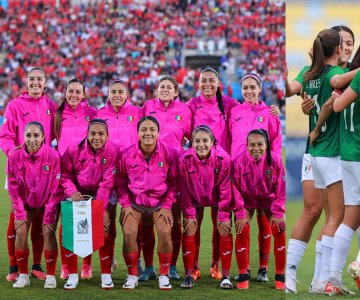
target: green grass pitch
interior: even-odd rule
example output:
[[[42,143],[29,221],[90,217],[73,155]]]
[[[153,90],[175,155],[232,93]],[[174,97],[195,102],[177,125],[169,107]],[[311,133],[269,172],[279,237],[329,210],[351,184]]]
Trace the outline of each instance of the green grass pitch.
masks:
[[[257,247],[257,228],[255,218],[252,223],[251,255],[252,277],[249,290],[244,291],[236,290],[224,291],[219,288],[219,281],[214,280],[209,277],[209,270],[211,258],[211,225],[210,212],[206,209],[202,230],[202,237],[200,257],[200,267],[202,276],[191,290],[181,290],[179,281],[172,280],[173,290],[169,291],[159,291],[157,281],[151,281],[144,283],[140,283],[137,289],[133,291],[124,291],[121,287],[126,275],[126,271],[121,251],[122,236],[120,226],[118,226],[118,236],[116,242],[116,257],[119,267],[113,275],[115,287],[112,291],[101,290],[98,254],[94,253],[93,262],[93,279],[87,281],[81,280],[77,289],[73,291],[65,291],[63,287],[64,281],[59,279],[60,261],[58,261],[57,276],[58,288],[54,290],[43,290],[43,282],[31,278],[31,285],[21,290],[14,290],[11,283],[7,282],[5,278],[8,271],[8,260],[5,237],[8,219],[8,199],[7,192],[3,189],[5,178],[4,172],[0,172],[0,179],[0,295],[5,299],[104,299],[183,299],[187,298],[196,299],[279,299],[291,298],[298,299],[310,299],[307,289],[312,276],[314,261],[314,239],[312,239],[299,270],[298,295],[288,295],[280,291],[275,290],[273,284],[274,270],[272,253],[270,258],[269,275],[270,281],[266,283],[259,283],[254,279],[257,273],[258,262]],[[287,226],[288,236],[301,210],[301,202],[290,201],[287,206]],[[237,283],[233,279],[237,272],[235,257],[233,257],[231,275],[233,284]],[[180,254],[178,262],[178,270],[183,278],[184,271]],[[355,240],[350,255],[350,261],[355,258],[357,251]],[[1,152],[0,157],[0,169],[5,171],[5,157]],[[350,288],[355,290],[355,285],[346,274],[344,278]],[[156,254],[155,256],[155,268],[157,265]],[[314,234],[320,229],[318,225]],[[30,253],[30,263],[32,257]],[[45,264],[43,259],[43,268]]]

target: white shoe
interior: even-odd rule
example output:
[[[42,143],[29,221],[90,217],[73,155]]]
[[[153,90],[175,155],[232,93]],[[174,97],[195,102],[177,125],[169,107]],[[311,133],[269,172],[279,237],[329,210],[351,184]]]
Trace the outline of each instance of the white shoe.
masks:
[[[114,286],[112,279],[110,274],[101,274],[101,285],[102,289],[112,289]]]
[[[311,284],[309,289],[309,293],[321,295],[324,294],[326,283],[327,285],[327,281],[316,281]]]
[[[138,284],[138,277],[134,275],[128,275],[126,280],[125,281],[124,285],[123,283],[123,288],[126,289],[135,289],[135,288]]]
[[[286,279],[285,283],[286,287],[285,292],[288,293],[297,293],[297,289],[296,288],[297,282],[296,278],[290,277],[286,277]]]
[[[71,290],[76,289],[77,286],[79,281],[79,275],[75,273],[73,274],[69,274],[69,277],[65,285],[64,284],[64,289]]]
[[[29,276],[30,275],[26,274],[23,273],[19,275],[15,283],[13,284],[13,288],[24,288],[26,286],[30,285],[30,281]]]
[[[233,287],[233,286],[230,280],[229,281],[229,277],[223,276],[221,280],[220,287],[223,289],[232,289]]]
[[[55,289],[57,286],[56,280],[55,276],[51,275],[46,275],[45,283],[44,284],[44,288],[47,289]]]
[[[170,285],[169,277],[166,275],[160,275],[158,279],[159,281],[159,288],[162,290],[171,290],[172,288],[171,283]]]

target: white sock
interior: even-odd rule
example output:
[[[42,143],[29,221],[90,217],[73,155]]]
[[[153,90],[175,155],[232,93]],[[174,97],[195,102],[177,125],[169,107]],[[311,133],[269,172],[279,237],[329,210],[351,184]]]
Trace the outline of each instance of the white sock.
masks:
[[[302,241],[294,239],[290,239],[288,243],[287,255],[286,264],[286,274],[285,278],[295,278],[296,280],[296,274],[297,268],[299,265],[306,249],[308,244]]]
[[[341,224],[337,230],[334,236],[333,245],[333,250],[331,259],[330,274],[331,279],[335,279],[341,282],[342,272],[348,255],[352,240],[355,231],[349,227],[343,224]]]
[[[319,281],[323,282],[327,282],[329,278],[330,272],[330,264],[332,255],[333,247],[333,239],[335,239],[331,236],[322,235],[322,241],[321,239],[322,251],[321,269],[320,272]]]
[[[312,280],[312,284],[313,283],[319,279],[321,267],[322,253],[322,249],[321,242],[322,241],[318,240],[316,242],[316,249],[315,266],[314,275]]]

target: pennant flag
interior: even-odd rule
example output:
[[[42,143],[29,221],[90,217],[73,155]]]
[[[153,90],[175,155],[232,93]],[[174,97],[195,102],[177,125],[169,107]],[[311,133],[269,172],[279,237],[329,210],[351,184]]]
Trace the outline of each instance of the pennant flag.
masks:
[[[91,200],[89,201],[61,201],[61,207],[62,223],[63,229],[62,234],[63,246],[70,251],[83,258],[94,252],[104,244],[104,235],[103,212],[103,204],[101,200]]]

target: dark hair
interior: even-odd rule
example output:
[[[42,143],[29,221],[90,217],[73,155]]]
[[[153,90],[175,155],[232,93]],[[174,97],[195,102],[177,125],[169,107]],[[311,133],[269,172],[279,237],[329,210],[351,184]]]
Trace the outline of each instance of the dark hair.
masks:
[[[138,121],[137,126],[137,131],[139,131],[140,126],[144,121],[149,120],[155,123],[158,129],[159,132],[160,130],[160,126],[158,121],[155,117],[151,116],[145,116],[143,117]]]
[[[34,67],[30,69],[27,73],[27,77],[29,77],[31,73],[32,72],[36,70],[38,70],[43,73],[43,74],[45,78],[45,80],[47,79],[46,74],[43,68],[39,67]]]
[[[127,89],[128,89],[128,85],[127,84],[124,80],[120,79],[116,79],[112,81],[109,83],[109,90],[111,86],[117,83],[119,83],[123,84],[126,88]]]
[[[218,107],[221,112],[223,116],[225,116],[224,107],[222,99],[222,95],[219,85],[216,92],[216,98],[218,103]],[[219,77],[218,72],[214,69],[210,67],[207,67],[201,71],[200,75],[206,72],[210,72],[214,73],[216,77],[220,80]]]
[[[44,129],[43,125],[39,122],[35,121],[30,121],[32,122],[27,123],[24,129],[24,133],[28,128],[28,127],[33,126],[35,126],[39,128],[43,135],[44,135]]]
[[[201,131],[205,132],[209,134],[211,140],[213,141],[214,145],[216,145],[216,140],[214,136],[213,132],[209,126],[205,125],[199,125],[193,130],[192,135],[191,144],[193,140],[196,133],[199,133],[197,132]]]
[[[349,71],[351,71],[360,67],[360,45],[356,52],[350,65]]]
[[[88,125],[88,132],[89,130],[91,125],[98,124],[103,124],[101,125],[105,126],[107,134],[108,132],[108,126],[107,122],[104,119],[96,118],[92,120],[91,121]]]
[[[254,79],[257,83],[260,88],[261,88],[261,81],[258,75],[254,73],[250,73],[246,74],[246,75],[242,77],[241,83],[243,83],[243,81],[249,78]]]
[[[166,75],[162,77],[157,81],[156,86],[156,90],[157,90],[159,86],[162,81],[169,80],[174,86],[174,88],[176,92],[179,92],[178,81],[177,83],[176,79],[171,76],[167,75]]]
[[[263,129],[253,129],[255,130],[251,130],[248,134],[247,139],[248,142],[250,136],[256,134],[263,136],[265,140],[266,144],[266,161],[269,167],[270,167],[272,162],[271,151],[271,147],[270,142],[267,131]]]
[[[336,25],[338,26],[334,26],[330,29],[333,29],[340,33],[342,31],[348,32],[352,37],[353,41],[353,45],[355,43],[355,39],[353,31],[348,27],[344,25]]]
[[[65,108],[66,99],[66,95],[65,94],[62,102],[56,111],[54,122],[54,134],[57,140],[58,140],[60,136],[61,126],[61,117],[63,112]],[[66,89],[67,90],[69,85],[72,83],[79,83],[82,84],[84,96],[85,94],[85,86],[83,82],[80,79],[76,78],[72,78],[67,82]]]
[[[336,50],[337,47],[342,45],[342,39],[340,34],[336,30],[332,29],[326,29],[321,31],[320,31],[314,41],[313,46],[313,57],[311,66],[309,70],[304,73],[304,82],[307,82],[312,79],[320,75],[325,65],[325,58],[328,58],[332,56]]]

